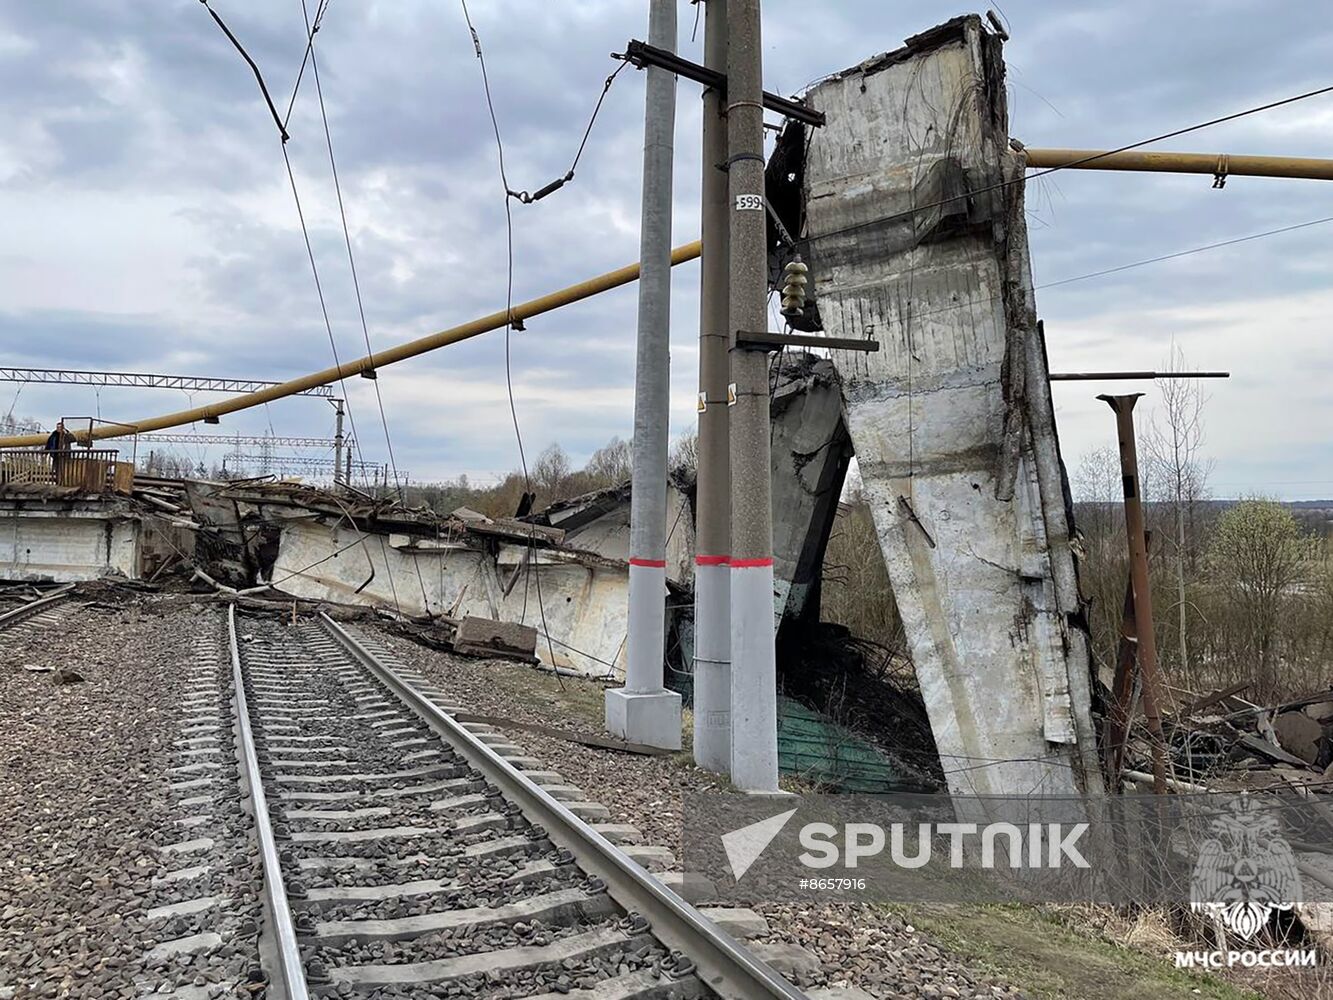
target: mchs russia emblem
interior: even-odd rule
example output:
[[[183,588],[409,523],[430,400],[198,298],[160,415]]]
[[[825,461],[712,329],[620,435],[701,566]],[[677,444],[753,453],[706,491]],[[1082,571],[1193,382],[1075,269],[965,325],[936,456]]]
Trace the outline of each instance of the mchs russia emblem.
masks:
[[[1295,857],[1289,844],[1281,835],[1277,817],[1249,796],[1243,795],[1231,802],[1228,810],[1211,821],[1209,837],[1203,841],[1191,878],[1191,905],[1194,910],[1214,915],[1226,927],[1246,941],[1252,938],[1266,925],[1273,911],[1290,909],[1293,904],[1301,901],[1300,879]]]

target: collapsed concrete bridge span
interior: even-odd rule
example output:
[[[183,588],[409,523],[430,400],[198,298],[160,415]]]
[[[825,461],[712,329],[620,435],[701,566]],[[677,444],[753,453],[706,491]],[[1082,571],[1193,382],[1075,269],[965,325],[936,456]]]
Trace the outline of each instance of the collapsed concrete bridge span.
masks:
[[[1089,648],[1069,541],[1070,519],[1047,381],[1044,340],[1036,321],[1023,210],[1023,158],[1008,142],[1001,41],[972,16],[955,19],[813,87],[807,100],[827,116],[827,125],[802,140],[798,164],[789,140],[783,153],[801,183],[799,223],[815,283],[818,314],[829,336],[876,339],[882,347],[877,353],[834,352],[843,383],[847,424],[945,771],[955,792],[998,794],[1095,792],[1100,782],[1090,704]]]

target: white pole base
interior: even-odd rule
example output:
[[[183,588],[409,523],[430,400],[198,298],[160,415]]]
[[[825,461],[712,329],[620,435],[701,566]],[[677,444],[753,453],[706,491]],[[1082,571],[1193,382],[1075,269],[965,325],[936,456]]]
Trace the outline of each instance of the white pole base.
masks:
[[[699,767],[717,774],[729,775],[731,768],[731,699],[730,568],[724,564],[702,564],[696,566],[694,697],[694,760]]]
[[[610,689],[605,692],[605,710],[606,728],[610,733],[627,741],[670,750],[678,750],[682,747],[681,729],[682,719],[681,698],[678,693],[666,690],[651,692],[632,692],[625,689]]]
[[[734,559],[731,568],[731,693],[732,714],[731,781],[737,789],[750,792],[774,792],[778,790],[777,715],[774,623],[773,567],[770,561],[757,565],[738,564]]]

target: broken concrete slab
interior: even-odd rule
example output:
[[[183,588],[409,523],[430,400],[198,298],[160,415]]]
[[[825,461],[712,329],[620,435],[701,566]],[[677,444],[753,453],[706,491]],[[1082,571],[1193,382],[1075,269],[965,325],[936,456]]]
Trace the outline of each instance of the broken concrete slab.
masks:
[[[771,440],[775,626],[797,629],[819,621],[823,560],[852,454],[851,440],[844,422],[840,380],[833,362],[801,350],[782,355],[770,404],[772,420]]]
[[[1324,726],[1299,710],[1278,715],[1274,722],[1274,729],[1282,748],[1310,764],[1315,764],[1319,759],[1323,750]]]
[[[460,622],[455,633],[454,644],[455,651],[468,655],[516,659],[526,662],[537,662],[536,651],[537,631],[534,627],[511,622],[468,616]]]
[[[815,85],[807,101],[827,115],[827,125],[811,133],[804,162],[804,220],[820,314],[829,336],[877,339],[879,352],[833,352],[843,383],[847,423],[944,770],[955,794],[1098,793],[1102,787],[1091,713],[1090,650],[1070,545],[1070,520],[1047,380],[1044,340],[1037,328],[1024,223],[1021,154],[1009,148],[1001,40],[970,15],[913,38],[905,48],[865,62]]]

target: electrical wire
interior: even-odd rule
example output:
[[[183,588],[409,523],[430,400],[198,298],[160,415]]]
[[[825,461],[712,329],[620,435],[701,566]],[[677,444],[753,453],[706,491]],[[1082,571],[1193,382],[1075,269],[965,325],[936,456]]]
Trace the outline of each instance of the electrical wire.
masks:
[[[249,66],[253,73],[269,110],[285,144],[289,137],[284,122],[279,116],[261,72],[258,66],[240,42],[217,13],[212,9],[207,0],[198,0]]]
[[[341,371],[341,363],[314,254],[308,227],[305,220],[298,189],[285,142],[282,146],[282,153],[301,228],[309,262],[311,266],[323,321],[338,374],[338,382],[343,394],[345,410],[359,461],[364,462],[364,456],[360,446],[361,436],[357,430],[353,410],[347,389],[345,378]]]
[[[1038,285],[1034,290],[1045,289],[1113,274],[1135,268],[1268,237],[1287,233],[1333,222],[1333,215],[1296,224],[1225,240],[1105,269]]]
[[[1048,176],[1056,172],[1076,168],[1105,157],[1132,150],[1287,105],[1333,92],[1333,84],[1324,87],[1187,126],[1104,151],[1100,151],[1064,164],[1039,170],[1035,173],[1000,181],[975,189],[962,192],[925,205],[915,206],[903,212],[894,213],[805,238],[802,242],[809,244],[886,223],[914,219],[917,214],[945,206],[958,201]]]
[[[324,15],[331,0],[321,0],[320,4],[316,11],[313,26],[307,17],[307,31],[308,39],[302,62],[297,75],[283,122],[284,128],[289,121],[303,77],[305,68],[313,51],[313,36],[319,29]]]
[[[323,8],[317,12],[316,22],[312,25],[306,0],[300,0],[308,34],[307,52],[317,94],[323,128],[352,280],[367,356],[373,356],[364,307],[336,161],[318,67],[318,62],[313,40]],[[389,463],[399,501],[406,504],[406,494],[398,472],[394,450],[378,377],[372,380],[385,440]],[[418,555],[414,552],[410,554],[421,592],[425,612],[430,615],[430,604],[419,565]]]
[[[258,67],[237,39],[212,9],[208,7],[206,0],[200,0],[216,22],[253,70],[281,138],[280,146],[302,233],[316,289],[322,316],[345,401],[345,407],[359,459],[364,460],[360,450],[360,436],[357,431],[350,401],[347,393],[338,353],[311,239],[301,203],[298,188],[287,149],[287,143],[290,137],[284,124],[278,115]],[[402,610],[394,587],[393,597],[396,613],[401,616]],[[313,33],[308,39],[313,57]]]
[[[1333,215],[1299,223],[1244,235],[1085,273],[1034,285],[1033,292],[1102,277],[1141,267],[1194,255],[1326,224],[1333,223]],[[932,309],[913,313],[914,320],[971,309],[981,305],[991,304],[1003,301],[1004,293],[998,293],[994,295],[971,298]]]
[[[504,149],[494,105],[481,41],[471,19],[466,0],[459,0],[472,39],[475,53],[479,63],[485,98],[496,142],[499,174],[505,192],[504,201],[506,225],[507,273],[506,281],[505,374],[509,407],[517,444],[526,492],[531,494],[531,480],[526,460],[520,423],[517,415],[512,377],[511,338],[515,323],[513,312],[514,250],[513,222],[510,202],[514,195],[508,181],[504,158]],[[553,669],[563,690],[564,685],[556,662],[553,644],[545,614],[543,596],[541,590],[541,572],[536,572],[535,577],[538,607]],[[529,556],[525,563],[525,606],[528,579],[532,576],[532,564],[536,561],[535,529],[529,529]]]
[[[322,89],[313,39],[317,26],[312,28],[306,0],[300,0],[309,35],[308,53],[312,74],[316,88],[325,138],[345,242],[356,302],[367,355],[373,355],[352,244],[345,209]],[[387,451],[397,490],[402,499],[402,488],[399,481],[392,442],[378,379],[372,379],[383,427]]]
[[[622,62],[606,79],[570,167],[565,174],[532,193],[511,190],[506,182],[506,195],[525,204],[531,204],[544,198],[558,190],[574,179],[576,169],[585,149],[592,130],[608,91],[621,71],[627,66],[629,62]],[[474,42],[477,37],[474,30]]]

